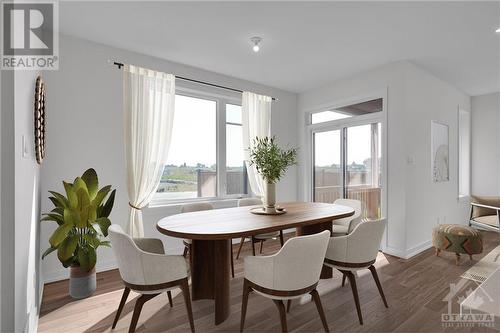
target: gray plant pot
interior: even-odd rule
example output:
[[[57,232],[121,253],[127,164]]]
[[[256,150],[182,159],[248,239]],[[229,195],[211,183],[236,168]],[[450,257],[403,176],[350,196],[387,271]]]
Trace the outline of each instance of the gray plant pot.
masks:
[[[85,298],[91,296],[95,292],[96,288],[96,275],[95,266],[91,271],[87,271],[80,268],[80,266],[71,266],[70,271],[69,292],[71,297],[76,299],[80,299]]]

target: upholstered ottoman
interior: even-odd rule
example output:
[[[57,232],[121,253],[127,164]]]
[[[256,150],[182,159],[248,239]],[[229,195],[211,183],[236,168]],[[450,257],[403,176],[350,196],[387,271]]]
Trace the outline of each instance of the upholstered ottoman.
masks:
[[[460,261],[460,254],[468,254],[472,261],[472,255],[482,253],[483,245],[481,233],[475,229],[465,225],[447,224],[436,226],[433,230],[432,241],[436,251],[436,256],[439,256],[440,251],[454,252],[456,255],[456,264],[459,265]]]

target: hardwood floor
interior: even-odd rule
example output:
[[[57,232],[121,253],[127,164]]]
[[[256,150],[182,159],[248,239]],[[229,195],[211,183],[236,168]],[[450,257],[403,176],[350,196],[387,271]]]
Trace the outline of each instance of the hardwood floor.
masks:
[[[500,243],[500,233],[484,232],[484,254],[474,256],[474,261],[462,260],[461,266],[456,266],[454,254],[445,252],[436,258],[432,248],[409,260],[404,260],[380,253],[375,264],[390,308],[385,308],[369,270],[359,272],[357,280],[364,325],[359,325],[350,285],[341,286],[341,274],[335,270],[333,279],[336,289],[320,297],[331,332],[493,332],[491,328],[442,327],[440,314],[447,313],[448,303],[442,300],[448,295],[450,283],[457,283],[461,280],[460,275]],[[115,331],[110,329],[119,303],[123,288],[117,270],[98,273],[98,289],[92,297],[75,302],[67,295],[68,281],[63,281],[45,285],[38,332],[126,332],[130,323],[134,302],[138,295],[131,292]],[[239,260],[235,260],[235,279],[231,279],[231,313],[229,319],[221,325],[214,326],[213,302],[206,300],[192,302],[196,332],[239,332],[243,281],[243,257],[251,254],[251,245],[246,242]],[[174,295],[174,307],[170,309],[167,295],[160,295],[144,305],[136,332],[189,332],[189,325],[182,295],[177,290]],[[245,324],[245,332],[281,332],[279,314],[272,301],[250,293]],[[289,332],[323,332],[323,327],[313,301],[302,305],[295,301],[287,317]],[[459,313],[459,299],[478,286],[473,281],[466,280],[459,293],[452,298],[452,313]],[[264,247],[264,254],[269,254],[279,249],[279,241],[267,241]],[[238,246],[234,246],[235,254]]]

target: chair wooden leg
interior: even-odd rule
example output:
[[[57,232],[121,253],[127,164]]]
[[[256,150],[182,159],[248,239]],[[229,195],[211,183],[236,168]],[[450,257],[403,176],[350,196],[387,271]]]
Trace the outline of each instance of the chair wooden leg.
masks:
[[[362,316],[359,299],[355,277],[355,275],[350,271],[340,271],[345,274],[349,280],[349,282],[351,285],[351,287],[356,307],[359,321],[361,325],[363,325],[363,321]]]
[[[282,331],[283,333],[287,333],[288,332],[287,327],[286,316],[286,312],[285,307],[282,301],[280,300],[273,300],[277,307],[279,311],[281,324]]]
[[[287,304],[287,313],[289,313],[291,309],[292,301],[292,299],[288,299]]]
[[[236,259],[237,260],[239,259],[240,253],[242,249],[245,239],[245,237],[241,237],[241,238],[237,254]]]
[[[458,253],[455,254],[456,258],[456,265],[459,266],[460,264],[460,254]]]
[[[248,280],[244,279],[243,287],[242,306],[241,314],[240,327],[240,332],[243,332],[246,315],[247,310],[248,298],[251,288],[248,284]]]
[[[435,255],[438,256],[440,255],[441,250],[439,248],[435,248]]]
[[[376,284],[383,301],[386,308],[388,308],[388,305],[382,288],[377,272],[374,266],[373,265],[369,267],[369,269],[371,272]]]
[[[135,331],[141,311],[144,304],[145,303],[159,294],[142,294],[137,300],[135,304],[134,310],[131,322],[129,329],[129,333],[131,333],[135,332]]]
[[[328,323],[327,323],[326,319],[322,305],[319,294],[318,294],[317,290],[314,290],[310,292],[315,303],[322,322],[325,332],[329,333]]]
[[[260,243],[260,254],[262,254],[263,248],[263,246],[264,240],[261,240]]]
[[[120,316],[125,304],[127,299],[130,292],[130,289],[127,287],[125,287],[123,292],[121,300],[112,325],[112,329],[114,329],[116,326]]]
[[[230,244],[231,260],[231,270],[232,278],[236,277],[235,276],[234,271],[234,259],[232,243]]]
[[[169,299],[169,304],[172,309],[173,306],[173,302],[172,298],[171,291],[167,291],[168,301]]]
[[[180,287],[183,294],[189,321],[191,330],[192,333],[196,332],[195,331],[194,322],[192,309],[191,304],[191,300],[188,282],[187,278],[181,282]]]
[[[344,287],[346,279],[346,275],[344,274],[343,273],[342,282],[342,287]]]
[[[256,241],[254,237],[251,238],[252,248],[252,252],[253,256],[256,256],[255,247],[255,243]]]
[[[280,242],[282,248],[284,244],[284,239],[283,232],[284,231],[280,230],[280,234],[279,238],[280,236]]]

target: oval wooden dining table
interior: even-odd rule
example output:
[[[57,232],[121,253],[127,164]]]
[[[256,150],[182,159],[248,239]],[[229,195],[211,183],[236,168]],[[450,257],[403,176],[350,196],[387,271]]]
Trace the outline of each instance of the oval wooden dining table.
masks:
[[[326,230],[331,230],[333,220],[354,215],[354,210],[349,207],[325,203],[305,202],[292,202],[279,204],[286,209],[286,213],[281,215],[258,215],[251,213],[250,209],[257,206],[250,206],[192,212],[174,215],[163,218],[157,224],[157,230],[165,235],[192,240],[190,257],[192,288],[192,300],[211,299],[215,300],[215,325],[221,324],[228,318],[230,311],[230,262],[231,240],[233,239],[292,228],[296,228],[298,235],[312,234]],[[324,266],[321,277],[326,278],[332,277],[332,269]]]

